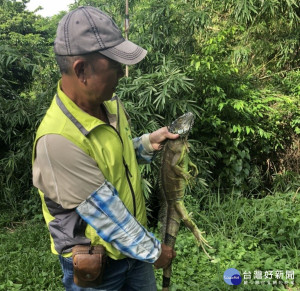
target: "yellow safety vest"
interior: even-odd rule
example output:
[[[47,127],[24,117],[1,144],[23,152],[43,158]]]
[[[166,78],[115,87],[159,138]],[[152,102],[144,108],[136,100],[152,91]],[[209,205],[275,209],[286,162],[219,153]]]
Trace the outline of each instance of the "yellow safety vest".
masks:
[[[107,124],[83,111],[69,98],[60,90],[60,84],[58,84],[58,94],[54,97],[53,101],[39,127],[35,138],[33,154],[33,160],[34,162],[36,144],[39,138],[48,134],[58,134],[63,136],[75,144],[96,161],[99,168],[105,177],[117,190],[120,198],[128,209],[142,225],[146,226],[146,211],[144,198],[142,192],[140,171],[137,162],[133,145],[130,127],[126,115],[120,102],[116,97],[109,101],[103,102],[109,113],[117,115],[117,128]],[[120,259],[125,257],[121,253],[110,244],[101,239],[96,232],[91,226],[87,225],[85,231],[86,238],[90,239],[92,245],[100,244],[105,245],[108,255],[114,259]],[[39,190],[42,201],[44,217],[48,226],[50,222],[56,218],[50,214],[46,203],[44,193]],[[50,231],[51,243],[51,249],[53,253],[58,254],[53,241],[53,236]],[[63,256],[70,256],[70,250],[68,250]]]

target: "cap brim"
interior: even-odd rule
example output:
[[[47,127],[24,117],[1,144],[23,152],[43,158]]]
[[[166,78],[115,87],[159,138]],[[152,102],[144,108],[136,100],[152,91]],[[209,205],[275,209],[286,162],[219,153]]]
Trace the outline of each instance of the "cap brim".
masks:
[[[127,65],[133,65],[138,63],[146,56],[147,52],[147,51],[130,41],[126,40],[125,41],[116,46],[106,49],[98,51],[105,56],[118,62]]]

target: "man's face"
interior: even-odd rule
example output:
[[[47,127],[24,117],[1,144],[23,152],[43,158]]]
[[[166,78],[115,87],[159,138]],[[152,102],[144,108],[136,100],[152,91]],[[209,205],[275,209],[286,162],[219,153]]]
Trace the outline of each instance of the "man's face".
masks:
[[[124,76],[124,72],[121,64],[99,54],[99,56],[95,55],[90,62],[89,73],[87,80],[88,88],[88,93],[91,99],[89,100],[99,101],[103,102],[111,99],[115,91],[118,84],[119,79]]]

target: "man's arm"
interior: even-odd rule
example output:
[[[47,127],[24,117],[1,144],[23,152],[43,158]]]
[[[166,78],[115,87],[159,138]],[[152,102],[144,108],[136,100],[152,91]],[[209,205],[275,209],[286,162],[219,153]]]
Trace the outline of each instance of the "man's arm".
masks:
[[[160,150],[162,147],[163,142],[167,139],[175,139],[179,137],[179,135],[177,134],[170,133],[167,128],[168,127],[163,127],[149,134],[145,134],[140,137],[134,138],[133,141],[134,146],[138,163],[140,164],[151,163],[155,156],[155,151]]]
[[[133,139],[133,143],[136,155],[137,160],[139,164],[144,164],[151,163],[154,157],[154,150],[151,144],[150,139],[150,134],[145,134],[140,137],[137,137]]]
[[[38,141],[37,148],[37,157],[33,166],[33,182],[35,186],[43,191],[46,196],[66,209],[75,209],[80,203],[88,201],[88,197],[93,195],[97,189],[96,194],[103,198],[108,197],[107,194],[101,192],[99,186],[103,184],[105,179],[95,161],[67,139],[59,135],[48,135],[43,137]],[[155,267],[161,267],[169,263],[173,254],[171,250],[167,249],[150,233],[141,226],[129,212],[128,220],[132,220],[136,230],[133,234],[132,231],[129,236],[121,232],[119,236],[112,237],[117,245],[124,246],[124,240],[128,242],[133,238],[137,241],[143,242],[140,247],[145,246],[144,252],[146,261],[155,262]],[[116,203],[119,214],[128,212],[128,211],[120,199]],[[140,252],[141,248],[135,253],[134,245],[131,249],[131,256],[143,260],[142,252]],[[109,232],[113,224],[101,225],[104,237],[100,236],[105,240],[105,233]],[[114,216],[108,218],[113,222]],[[114,227],[119,228],[116,222]]]
[[[77,213],[90,225],[96,230],[98,235],[107,242],[111,243],[114,247],[127,256],[133,258],[147,262],[154,263],[160,255],[161,251],[161,245],[154,235],[146,230],[131,214],[127,209],[121,200],[117,191],[109,181],[105,181],[100,187],[76,208]]]

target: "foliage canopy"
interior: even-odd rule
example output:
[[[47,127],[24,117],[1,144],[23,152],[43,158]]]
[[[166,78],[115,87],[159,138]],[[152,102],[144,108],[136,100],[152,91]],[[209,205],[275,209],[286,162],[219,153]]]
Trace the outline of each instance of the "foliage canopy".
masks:
[[[148,50],[148,55],[144,61],[130,69],[130,77],[121,80],[118,91],[132,119],[133,129],[137,135],[168,124],[176,117],[186,111],[193,111],[197,117],[191,138],[191,156],[201,170],[198,182],[199,195],[204,191],[218,191],[225,194],[235,188],[235,192],[261,196],[270,190],[278,188],[283,189],[298,189],[300,117],[299,113],[300,79],[299,64],[300,44],[299,26],[300,8],[296,0],[235,1],[185,0],[148,1],[130,0],[130,38]],[[35,130],[54,93],[59,74],[53,57],[52,46],[58,21],[62,14],[46,19],[26,10],[27,0],[20,1],[2,0],[0,27],[0,95],[1,109],[0,124],[1,138],[0,163],[1,203],[16,206],[17,202],[29,197],[31,192],[31,171],[30,166],[31,146]],[[70,6],[92,5],[100,8],[113,16],[119,27],[123,27],[125,2],[98,0],[80,0]],[[157,164],[151,168],[144,166],[145,185],[154,185],[152,191],[157,191]]]

